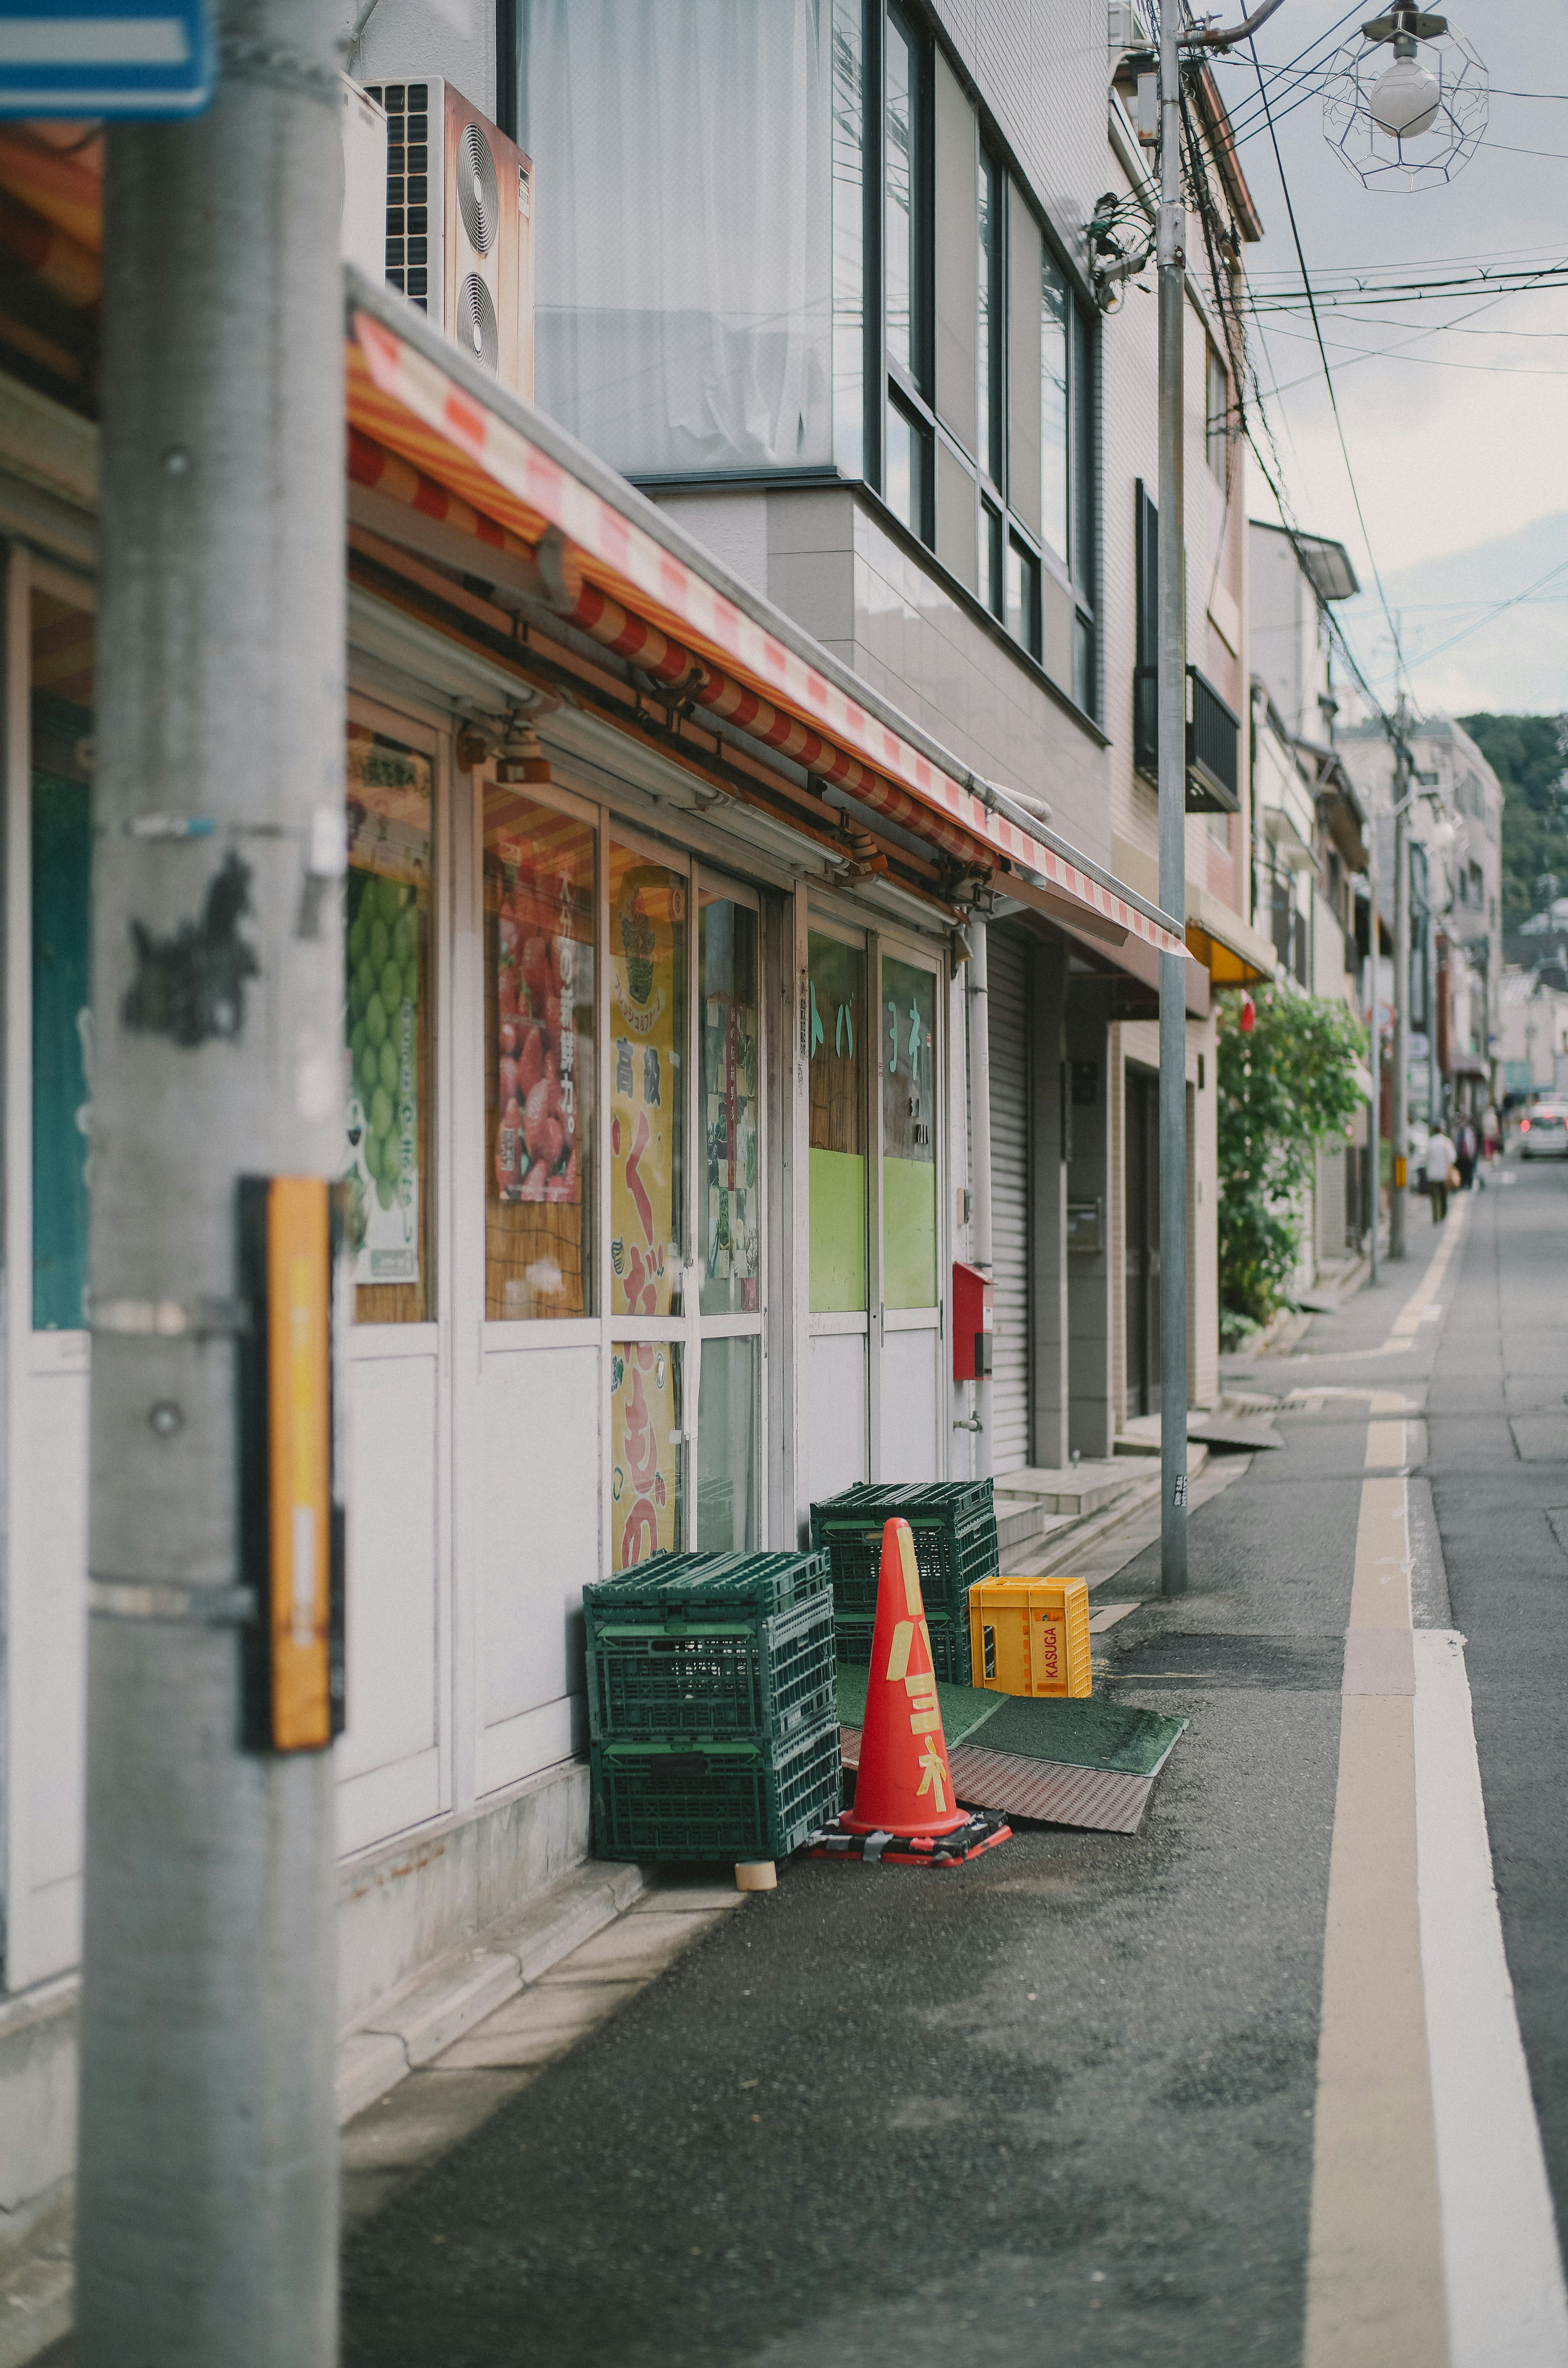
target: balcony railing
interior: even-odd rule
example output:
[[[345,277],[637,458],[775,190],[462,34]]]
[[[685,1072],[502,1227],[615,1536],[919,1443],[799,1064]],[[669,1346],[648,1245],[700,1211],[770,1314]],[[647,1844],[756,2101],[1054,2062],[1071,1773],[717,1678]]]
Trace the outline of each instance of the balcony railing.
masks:
[[[1240,720],[1198,667],[1187,666],[1186,809],[1189,812],[1233,812],[1238,811]],[[1157,668],[1144,666],[1134,670],[1134,760],[1138,770],[1157,784],[1158,758],[1158,706]]]

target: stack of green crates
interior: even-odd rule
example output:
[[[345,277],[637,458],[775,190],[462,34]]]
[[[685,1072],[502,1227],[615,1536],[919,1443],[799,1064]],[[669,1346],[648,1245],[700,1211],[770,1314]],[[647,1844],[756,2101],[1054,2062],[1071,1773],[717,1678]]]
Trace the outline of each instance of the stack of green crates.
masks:
[[[997,1574],[999,1555],[993,1482],[983,1481],[896,1485],[861,1484],[812,1508],[812,1544],[830,1554],[839,1660],[847,1665],[869,1665],[879,1588],[884,1523],[895,1515],[910,1523],[937,1673],[945,1681],[966,1685],[972,1681],[967,1598],[971,1585]]]
[[[585,1590],[594,1826],[597,1855],[608,1860],[756,1861],[785,1857],[836,1816],[842,1804],[834,1609],[828,1556],[814,1554],[667,1554]]]

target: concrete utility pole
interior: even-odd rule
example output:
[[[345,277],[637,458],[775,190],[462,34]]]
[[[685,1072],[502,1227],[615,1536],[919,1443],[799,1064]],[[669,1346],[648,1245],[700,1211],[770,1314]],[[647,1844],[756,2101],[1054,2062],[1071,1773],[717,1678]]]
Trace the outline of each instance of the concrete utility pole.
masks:
[[[198,121],[111,130],[107,188],[102,547],[97,709],[88,1764],[76,2354],[90,2368],[325,2368],[336,2357],[334,1773],[330,1750],[279,1757],[241,1748],[241,1651],[251,1605],[240,1580],[237,1180],[242,1174],[335,1175],[341,1148],[344,522],[339,104],[331,12],[312,0],[228,0],[220,11],[221,92]]]
[[[1179,10],[1168,0],[1160,11],[1160,203],[1157,220],[1159,495],[1158,570],[1158,793],[1160,904],[1178,922],[1185,914],[1186,732],[1184,450],[1185,217],[1181,196]],[[1185,954],[1166,952],[1160,957],[1159,1201],[1161,1353],[1161,1592],[1172,1596],[1185,1593],[1187,1582],[1187,1164]]]
[[[1409,992],[1410,937],[1408,814],[1411,791],[1411,757],[1405,735],[1406,707],[1403,692],[1397,705],[1394,734],[1393,819],[1393,882],[1392,1088],[1392,1188],[1391,1193],[1390,1261],[1403,1259],[1406,1253],[1406,1195],[1408,1146],[1407,1022]]]
[[[1380,926],[1378,902],[1379,873],[1377,846],[1378,831],[1374,814],[1369,837],[1369,865],[1370,1005],[1369,1074],[1370,1083],[1369,1134],[1371,1167],[1369,1279],[1374,1286],[1380,1278],[1381,1167],[1381,1033],[1379,1021]]]

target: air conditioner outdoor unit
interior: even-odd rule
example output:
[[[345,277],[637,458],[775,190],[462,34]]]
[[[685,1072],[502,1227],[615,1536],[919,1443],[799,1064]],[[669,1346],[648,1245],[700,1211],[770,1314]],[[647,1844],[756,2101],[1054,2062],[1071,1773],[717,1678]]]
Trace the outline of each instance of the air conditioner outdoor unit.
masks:
[[[533,176],[530,160],[449,82],[437,77],[368,84],[368,95],[386,114],[385,266],[386,278],[449,336],[512,389],[531,397],[533,380]]]
[[[384,272],[385,220],[388,137],[385,110],[348,76],[341,75],[340,86],[344,174],[344,195],[341,219],[340,255],[373,279]]]

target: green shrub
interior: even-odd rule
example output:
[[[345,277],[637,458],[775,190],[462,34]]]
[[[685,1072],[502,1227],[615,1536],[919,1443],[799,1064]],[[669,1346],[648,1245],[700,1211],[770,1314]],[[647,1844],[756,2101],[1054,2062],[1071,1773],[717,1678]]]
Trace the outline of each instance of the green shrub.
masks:
[[[1241,1030],[1242,998],[1235,995],[1220,999],[1217,1051],[1220,1278],[1222,1308],[1264,1324],[1284,1301],[1301,1247],[1301,1228],[1292,1210],[1298,1193],[1312,1180],[1315,1153],[1333,1135],[1345,1133],[1363,1099],[1352,1065],[1365,1057],[1366,1033],[1344,1004],[1273,985],[1258,991],[1253,1030]]]

